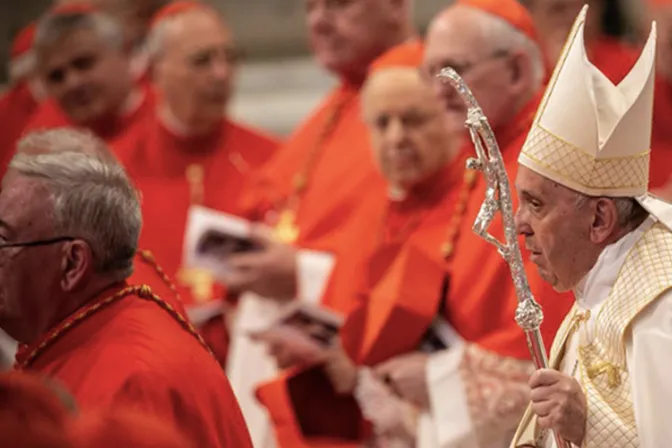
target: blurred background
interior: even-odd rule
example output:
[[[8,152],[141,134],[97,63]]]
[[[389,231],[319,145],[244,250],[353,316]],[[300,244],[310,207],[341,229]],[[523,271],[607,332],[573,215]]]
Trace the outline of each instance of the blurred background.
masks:
[[[305,0],[214,0],[209,2],[224,12],[244,55],[244,60],[239,75],[236,96],[231,106],[233,115],[238,118],[274,133],[287,135],[333,84],[333,79],[313,64],[306,43],[303,12]],[[0,63],[5,67],[11,40],[20,28],[41,14],[51,4],[51,0],[0,0]],[[604,19],[604,28],[609,34],[635,36],[637,17],[642,8],[639,0],[607,0],[608,7]],[[423,32],[432,16],[450,4],[452,0],[415,0],[415,20],[419,30]],[[3,69],[0,82],[5,82],[6,74]]]
[[[245,58],[238,77],[238,88],[231,108],[234,116],[246,122],[256,125],[274,133],[285,135],[313,108],[320,98],[333,84],[333,79],[313,64],[306,42],[304,20],[304,0],[221,0],[208,2],[223,11]],[[6,65],[11,40],[19,29],[41,14],[51,4],[51,0],[0,0],[0,27],[2,39],[0,46],[0,59],[2,66]],[[433,15],[452,1],[449,0],[416,0],[416,23],[422,31]],[[3,70],[2,83],[7,79]]]

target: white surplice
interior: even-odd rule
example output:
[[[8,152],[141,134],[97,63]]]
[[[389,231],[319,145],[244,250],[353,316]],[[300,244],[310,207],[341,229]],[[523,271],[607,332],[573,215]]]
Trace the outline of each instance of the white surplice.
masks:
[[[507,447],[513,436],[517,424],[527,405],[529,396],[527,380],[533,371],[532,362],[504,357],[482,349],[478,345],[463,342],[430,356],[427,371],[427,381],[430,399],[430,411],[421,415],[418,423],[417,448],[502,448]],[[477,394],[469,395],[468,390],[479,390]]]
[[[627,369],[630,375],[632,398],[639,439],[642,448],[664,448],[672,446],[672,428],[668,414],[672,400],[672,290],[670,290],[644,310],[634,321],[630,329],[626,334],[626,349]],[[595,322],[601,308],[606,301],[630,250],[649,228],[655,223],[655,219],[650,217],[635,230],[625,236],[615,243],[606,247],[599,257],[595,265],[579,284],[575,290],[576,302],[581,311],[590,311],[590,316],[567,340],[565,354],[560,366],[562,372],[579,378],[575,368],[579,346],[588,344],[593,336]],[[547,437],[544,447],[555,448],[556,444],[551,437]]]
[[[247,292],[241,296],[233,326],[230,332],[231,341],[227,363],[227,375],[238,401],[249,430],[254,448],[277,448],[274,433],[266,409],[257,402],[255,391],[260,384],[273,379],[279,373],[274,360],[268,353],[266,345],[252,340],[249,335],[254,332],[267,329],[282,313],[282,302]],[[314,304],[318,304],[324,292],[334,266],[334,257],[328,253],[305,250],[299,250],[297,257],[297,299]]]

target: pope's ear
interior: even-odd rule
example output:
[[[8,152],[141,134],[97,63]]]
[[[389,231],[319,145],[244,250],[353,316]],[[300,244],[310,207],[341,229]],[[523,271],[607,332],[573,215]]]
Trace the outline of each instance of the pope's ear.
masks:
[[[81,284],[82,280],[95,270],[93,252],[89,244],[82,240],[75,240],[65,244],[63,248],[62,271],[61,287],[65,291],[69,292],[75,290]]]
[[[593,220],[591,227],[590,234],[591,239],[594,243],[598,244],[606,242],[618,229],[618,222],[619,218],[617,209],[614,201],[608,198],[598,198],[595,202]]]

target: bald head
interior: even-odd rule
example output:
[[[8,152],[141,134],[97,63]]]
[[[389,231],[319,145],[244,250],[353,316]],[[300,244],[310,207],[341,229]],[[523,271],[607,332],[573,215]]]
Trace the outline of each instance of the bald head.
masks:
[[[148,43],[152,60],[155,83],[165,101],[164,105],[169,111],[184,127],[193,132],[207,131],[221,121],[231,90],[236,63],[236,54],[234,49],[232,36],[221,15],[213,9],[203,6],[184,11],[168,17],[155,24],[150,34]]]
[[[544,75],[543,59],[538,44],[502,18],[470,6],[454,5],[441,12],[432,22],[427,33],[423,72],[434,87],[436,93],[442,100],[453,129],[463,128],[466,115],[466,109],[461,99],[449,85],[435,78],[442,68],[449,66],[455,69],[470,87],[494,127],[502,125],[527,103],[542,86]]]
[[[382,173],[392,186],[405,190],[410,189],[441,169],[454,155],[458,146],[458,138],[445,124],[445,118],[440,103],[433,94],[431,89],[424,81],[415,67],[391,67],[378,70],[370,75],[364,87],[362,99],[364,116],[369,130],[374,156]]]
[[[369,75],[364,85],[362,92],[362,106],[366,120],[370,122],[371,116],[374,115],[380,100],[389,95],[398,95],[410,98],[411,94],[419,94],[421,97],[419,102],[428,101],[433,105],[439,105],[438,101],[433,97],[431,89],[424,82],[418,68],[399,65],[395,66],[383,67],[375,70]]]

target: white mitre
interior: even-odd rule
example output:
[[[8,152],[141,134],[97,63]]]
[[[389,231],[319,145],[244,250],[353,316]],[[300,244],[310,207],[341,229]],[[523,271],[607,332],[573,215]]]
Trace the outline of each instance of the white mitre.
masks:
[[[638,60],[628,74],[617,86],[588,60],[584,42],[584,26],[588,7],[586,4],[577,17],[537,112],[534,122],[519,156],[519,163],[539,174],[571,189],[590,196],[634,197],[652,214],[672,229],[672,205],[652,196],[648,191],[651,135],[654,97],[656,29],[654,22],[648,39]]]

